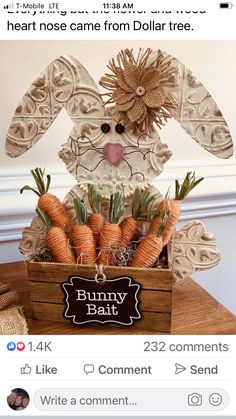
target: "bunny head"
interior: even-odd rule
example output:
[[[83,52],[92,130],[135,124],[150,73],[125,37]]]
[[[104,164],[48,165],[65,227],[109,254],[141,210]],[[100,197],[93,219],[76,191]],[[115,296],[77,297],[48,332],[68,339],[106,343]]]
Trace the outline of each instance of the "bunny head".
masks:
[[[99,89],[86,70],[77,60],[70,56],[61,56],[50,64],[31,85],[18,106],[8,131],[6,142],[6,154],[11,157],[18,157],[32,147],[48,129],[63,107],[64,107],[75,125],[67,141],[59,152],[59,156],[63,159],[69,172],[76,178],[79,186],[85,189],[87,184],[104,185],[108,194],[123,187],[127,196],[137,187],[146,188],[162,172],[164,163],[170,158],[171,152],[166,144],[162,143],[157,131],[170,117],[174,117],[188,134],[210,153],[222,158],[229,158],[233,153],[233,146],[228,127],[218,107],[204,86],[193,77],[190,71],[180,61],[161,51],[155,52],[148,50],[140,52],[136,59],[131,50],[125,50],[109,63],[109,73],[102,77],[100,84],[108,90],[108,101],[104,101]]]

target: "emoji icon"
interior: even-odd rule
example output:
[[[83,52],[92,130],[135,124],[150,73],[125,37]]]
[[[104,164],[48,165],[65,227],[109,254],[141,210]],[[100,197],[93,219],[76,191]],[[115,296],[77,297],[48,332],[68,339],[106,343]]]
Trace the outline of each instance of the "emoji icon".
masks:
[[[217,393],[212,393],[209,397],[209,401],[212,406],[219,406],[222,402],[222,398],[221,394]]]

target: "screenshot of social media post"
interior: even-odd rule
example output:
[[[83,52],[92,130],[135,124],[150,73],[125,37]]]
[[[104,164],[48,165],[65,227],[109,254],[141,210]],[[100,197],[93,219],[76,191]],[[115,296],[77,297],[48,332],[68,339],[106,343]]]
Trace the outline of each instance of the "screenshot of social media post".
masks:
[[[236,2],[202,1],[118,2],[113,3],[64,1],[14,1],[1,3],[0,24],[0,83],[1,87],[0,150],[0,388],[0,418],[22,417],[39,418],[97,417],[220,418],[236,418],[236,284],[235,280],[236,188],[236,159],[235,154],[236,130]]]

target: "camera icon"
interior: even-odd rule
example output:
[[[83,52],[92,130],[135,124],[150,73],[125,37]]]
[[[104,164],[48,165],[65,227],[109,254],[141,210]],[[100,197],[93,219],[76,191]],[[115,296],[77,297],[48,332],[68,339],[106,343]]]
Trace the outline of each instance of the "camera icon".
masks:
[[[191,406],[202,406],[202,395],[197,393],[193,393],[188,395],[188,405]]]

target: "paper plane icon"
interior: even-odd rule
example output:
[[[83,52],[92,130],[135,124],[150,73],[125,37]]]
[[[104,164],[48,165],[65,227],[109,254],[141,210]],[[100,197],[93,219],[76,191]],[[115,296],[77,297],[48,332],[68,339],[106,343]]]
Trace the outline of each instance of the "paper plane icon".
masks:
[[[181,373],[186,370],[186,366],[185,368],[183,365],[176,363],[175,364],[175,373],[176,375]]]

